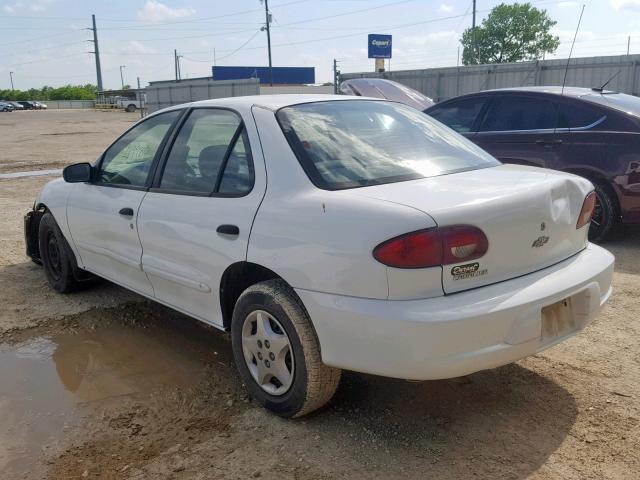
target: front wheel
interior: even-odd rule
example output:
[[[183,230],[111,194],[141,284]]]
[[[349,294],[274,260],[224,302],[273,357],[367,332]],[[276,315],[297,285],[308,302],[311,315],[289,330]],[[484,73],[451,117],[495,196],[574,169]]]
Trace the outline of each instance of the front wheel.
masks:
[[[73,254],[57,224],[53,216],[49,213],[45,213],[40,220],[39,229],[39,249],[42,262],[48,282],[52,288],[61,293],[66,293],[77,290],[79,284],[74,275],[71,255]]]
[[[269,280],[252,286],[243,292],[235,305],[231,328],[232,343],[235,362],[240,374],[252,397],[265,408],[283,417],[300,417],[321,407],[331,399],[337,388],[342,371],[322,364],[318,339],[305,309],[296,295],[283,280]]]
[[[130,112],[135,112],[136,108],[136,106],[132,104],[131,104],[126,107],[126,112],[132,113]]]

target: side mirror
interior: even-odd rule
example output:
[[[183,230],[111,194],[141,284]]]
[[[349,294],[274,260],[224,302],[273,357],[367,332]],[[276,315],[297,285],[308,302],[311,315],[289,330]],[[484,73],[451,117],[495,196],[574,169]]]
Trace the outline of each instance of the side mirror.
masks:
[[[82,183],[91,181],[92,167],[90,163],[79,163],[71,165],[64,168],[62,174],[65,181],[69,183]]]

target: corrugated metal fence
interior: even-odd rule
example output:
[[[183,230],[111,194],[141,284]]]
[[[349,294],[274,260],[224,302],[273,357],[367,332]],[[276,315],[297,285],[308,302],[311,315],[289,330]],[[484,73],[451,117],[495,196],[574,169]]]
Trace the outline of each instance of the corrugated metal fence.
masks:
[[[95,101],[91,100],[46,100],[42,102],[47,105],[48,109],[90,109],[95,107]]]
[[[178,81],[161,81],[151,82],[146,89],[146,106],[149,113],[169,106],[196,101],[208,99],[239,96],[256,95],[260,93],[258,80],[254,78],[250,79],[237,80],[215,81],[208,77],[203,78],[189,79]]]
[[[413,88],[438,101],[464,94],[488,89],[527,86],[562,85],[567,59],[527,62],[439,68],[416,70],[407,70],[378,73],[345,73],[340,75],[340,80],[365,77],[388,78]],[[580,58],[571,59],[568,69],[566,86],[599,87],[620,71],[606,88],[635,95],[640,94],[640,55],[623,55]]]

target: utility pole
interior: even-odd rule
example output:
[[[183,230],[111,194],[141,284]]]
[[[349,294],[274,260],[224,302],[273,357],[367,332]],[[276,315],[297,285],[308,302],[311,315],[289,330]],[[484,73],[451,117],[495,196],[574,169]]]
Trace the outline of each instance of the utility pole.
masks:
[[[103,86],[101,68],[99,50],[97,31],[96,24],[95,16],[96,15],[92,14],[92,28],[88,29],[93,31],[93,40],[88,40],[94,43],[94,51],[92,52],[95,56],[96,69],[97,81],[97,88],[99,92],[103,90]]]
[[[123,73],[123,68],[126,68],[126,65],[122,65],[118,68],[120,68],[121,84],[123,91],[124,89],[124,85],[125,87]]]
[[[14,90],[13,73],[15,72],[11,71],[9,72],[10,78],[11,88],[12,92]]]
[[[476,0],[473,0],[473,4],[472,11],[473,9],[472,18],[472,37],[473,47],[472,52],[473,52],[477,62],[479,63],[478,60],[478,55],[476,41],[476,30],[475,32],[476,24]]]
[[[334,94],[338,94],[338,85],[340,71],[337,68],[337,63],[338,63],[336,59],[333,60],[333,64],[334,90]]]
[[[144,98],[144,94],[141,92],[140,79],[141,78],[137,77],[137,86],[138,88],[137,97],[139,101],[140,109],[140,115],[142,119],[144,116],[144,111],[145,105]]]
[[[630,53],[630,44],[631,36],[628,36],[627,49],[627,57]]]
[[[174,53],[175,73],[175,77],[176,81],[180,81],[181,80],[180,59],[182,56],[177,54],[177,50],[175,49],[174,48]]]
[[[264,0],[265,8],[265,18],[266,22],[264,27],[260,30],[266,30],[267,36],[268,56],[269,70],[270,86],[273,86],[273,78],[272,61],[271,46],[270,33],[270,29],[271,15],[268,8],[268,0]]]

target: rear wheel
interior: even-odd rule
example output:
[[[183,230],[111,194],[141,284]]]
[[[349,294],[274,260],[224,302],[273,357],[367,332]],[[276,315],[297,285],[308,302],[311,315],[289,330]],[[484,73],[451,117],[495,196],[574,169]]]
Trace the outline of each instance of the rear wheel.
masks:
[[[137,107],[133,104],[130,104],[126,107],[126,111],[130,113],[133,112],[135,112],[136,108]]]
[[[589,241],[597,243],[605,239],[615,225],[617,216],[617,208],[611,190],[599,183],[593,182],[595,187],[596,197],[596,204],[589,229]]]
[[[249,287],[239,298],[234,309],[231,330],[234,358],[240,374],[252,397],[264,407],[283,417],[299,417],[318,409],[331,399],[337,388],[342,371],[322,364],[318,340],[307,313],[297,296],[282,280],[269,280]]]
[[[77,289],[79,284],[74,275],[72,260],[72,252],[57,224],[53,216],[49,213],[45,213],[42,217],[39,226],[39,247],[40,255],[47,279],[51,287],[61,293],[66,293],[71,292]]]

